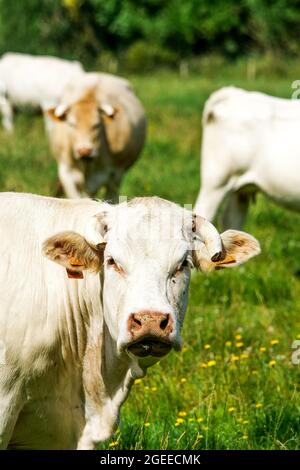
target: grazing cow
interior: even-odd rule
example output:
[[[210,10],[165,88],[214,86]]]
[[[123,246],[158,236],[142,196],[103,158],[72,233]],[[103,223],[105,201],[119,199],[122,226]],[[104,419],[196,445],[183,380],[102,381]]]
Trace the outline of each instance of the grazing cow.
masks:
[[[201,189],[195,207],[196,212],[213,221],[222,202],[227,199],[223,222],[225,227],[242,228],[250,201],[259,190],[281,205],[293,209],[300,210],[300,151],[297,137],[300,124],[300,101],[282,99],[255,92],[250,92],[234,87],[225,87],[212,94],[205,105],[203,117],[203,130],[201,176]]]
[[[180,349],[181,342],[180,333],[186,308],[191,267],[206,271],[238,265],[260,252],[258,241],[246,233],[230,230],[220,235],[211,223],[172,203],[155,197],[135,199],[115,206],[90,200],[65,200],[25,194],[2,193],[0,197],[1,229],[0,306],[0,340],[2,355],[0,367],[0,448],[31,449],[92,449],[98,443],[110,437],[116,428],[120,408],[127,396],[134,379],[143,376],[148,368],[172,349]]]
[[[67,197],[72,198],[95,196],[99,188],[103,187],[106,191],[104,197],[112,201],[116,201],[123,174],[138,158],[145,142],[146,130],[146,122],[144,110],[140,102],[135,95],[128,81],[108,74],[88,73],[83,76],[69,83],[65,90],[61,103],[55,108],[49,109],[46,116],[48,132],[53,153],[57,161],[60,182]]]
[[[55,105],[60,101],[64,88],[69,80],[79,76],[84,73],[82,66],[78,61],[69,61],[54,57],[46,56],[34,56],[25,54],[13,53],[5,53],[0,60],[0,111],[2,115],[2,123],[5,129],[9,131],[13,131],[13,106],[26,106],[45,109]]]

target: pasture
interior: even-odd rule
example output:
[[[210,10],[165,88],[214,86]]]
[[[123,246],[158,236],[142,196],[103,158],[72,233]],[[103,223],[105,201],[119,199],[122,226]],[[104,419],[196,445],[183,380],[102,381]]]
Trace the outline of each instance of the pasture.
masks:
[[[300,215],[281,209],[261,195],[251,207],[245,229],[258,238],[262,246],[262,255],[242,267],[205,276],[200,273],[193,273],[189,305],[183,331],[184,347],[181,353],[173,353],[149,370],[145,378],[137,381],[121,413],[121,425],[114,437],[100,448],[119,449],[300,449],[300,368],[291,364],[292,344],[300,335]],[[195,202],[199,183],[199,153],[201,138],[201,114],[204,102],[212,91],[225,84],[233,84],[290,98],[292,79],[259,80],[248,83],[240,79],[222,77],[220,71],[213,80],[199,77],[180,78],[172,72],[140,77],[130,77],[146,109],[149,127],[147,144],[142,157],[126,175],[122,188],[122,194],[131,197],[139,195],[158,195],[182,204]],[[19,114],[17,118],[15,136],[8,135],[0,129],[0,186],[2,191],[22,191],[54,196],[56,184],[56,164],[51,157],[40,116]]]

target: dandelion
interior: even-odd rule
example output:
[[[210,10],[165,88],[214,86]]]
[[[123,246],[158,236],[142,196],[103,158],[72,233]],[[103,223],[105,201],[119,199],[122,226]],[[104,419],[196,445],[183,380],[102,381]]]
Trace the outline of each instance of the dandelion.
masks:
[[[201,417],[197,419],[197,422],[200,423],[204,421],[204,418]]]
[[[110,443],[109,446],[111,448],[113,448],[117,446],[118,445],[118,441],[114,441]]]
[[[210,367],[215,366],[216,365],[216,361],[214,360],[210,360],[209,362],[208,360],[207,366]]]
[[[236,411],[236,408],[232,406],[233,407],[229,407],[228,410],[229,413],[232,413]]]
[[[145,426],[146,428],[150,426],[150,423],[149,422],[145,422],[144,424],[144,428]]]
[[[261,409],[263,406],[263,404],[261,403],[256,403],[255,406],[256,409]]]
[[[249,420],[243,420],[242,424],[245,425],[249,424]]]
[[[204,347],[205,350],[207,350],[211,348],[211,345],[209,344],[205,344]]]
[[[300,334],[299,334],[295,337],[298,339],[300,339]]]
[[[148,386],[144,386],[144,390],[147,391],[151,390],[150,389],[150,387]]]
[[[201,363],[201,368],[207,368],[207,364],[204,362]]]
[[[242,342],[237,342],[236,345],[237,348],[239,348],[243,347],[244,343]]]
[[[187,379],[185,378],[181,378],[180,383],[183,384],[187,382]]]
[[[269,361],[269,366],[273,367],[274,366],[276,365],[276,361],[277,360],[273,359]]]
[[[195,421],[195,419],[193,418],[189,418],[189,422],[191,423]]]
[[[246,434],[242,436],[243,441],[244,440],[247,440],[248,438],[248,434],[247,436]]]
[[[142,381],[142,379],[135,379],[134,384],[137,385],[141,383]]]
[[[240,357],[236,355],[232,355],[231,357],[231,361],[234,362],[238,361],[240,358]]]
[[[242,353],[240,357],[242,359],[248,359],[249,358],[249,354],[247,353]]]
[[[226,347],[231,347],[232,346],[232,342],[230,341],[226,341],[225,344]]]
[[[150,388],[152,389],[151,390],[152,392],[156,392],[157,391],[157,387],[155,386]]]
[[[179,411],[178,414],[179,417],[186,417],[187,415],[188,414],[184,411]]]
[[[204,431],[208,431],[209,427],[208,429],[208,426],[204,426],[202,427]]]
[[[181,418],[177,418],[175,424],[175,426],[178,426],[184,423],[184,419]]]
[[[272,345],[273,346],[278,344],[279,342],[279,340],[278,339],[274,339],[270,341],[270,345]]]
[[[259,350],[261,353],[265,352],[266,351],[266,347],[260,347]]]
[[[235,336],[236,341],[237,340],[238,341],[242,339],[242,335],[238,334]]]

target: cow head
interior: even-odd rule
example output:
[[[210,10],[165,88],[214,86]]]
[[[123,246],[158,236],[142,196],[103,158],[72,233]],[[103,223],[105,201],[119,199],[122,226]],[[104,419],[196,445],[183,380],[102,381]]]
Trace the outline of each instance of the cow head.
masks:
[[[140,363],[146,366],[150,365],[173,349],[180,349],[181,343],[180,332],[186,310],[191,269],[198,268],[205,272],[237,265],[260,253],[259,242],[247,233],[229,230],[220,235],[212,224],[173,203],[155,198],[137,198],[130,202],[108,207],[107,211],[96,215],[91,226],[87,228],[86,236],[71,232],[59,234],[47,240],[44,245],[44,255],[66,267],[69,277],[83,277],[84,270],[99,272],[103,281],[103,301],[104,317],[111,335],[116,342],[119,353],[125,353],[138,359]]]
[[[57,122],[63,122],[68,126],[74,159],[90,161],[94,158],[99,156],[102,151],[102,147],[106,145],[103,133],[103,127],[104,123],[114,119],[117,112],[116,108],[107,102],[99,103],[97,96],[96,90],[92,88],[83,96],[78,100],[71,104],[61,104],[54,108],[48,109],[47,114],[51,119]]]

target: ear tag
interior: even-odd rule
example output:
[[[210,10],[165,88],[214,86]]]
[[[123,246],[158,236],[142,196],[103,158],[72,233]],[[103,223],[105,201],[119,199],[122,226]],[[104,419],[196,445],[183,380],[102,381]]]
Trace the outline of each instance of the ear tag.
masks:
[[[66,269],[67,272],[68,278],[79,279],[83,279],[84,277],[83,272],[79,271],[74,271],[67,268]]]

